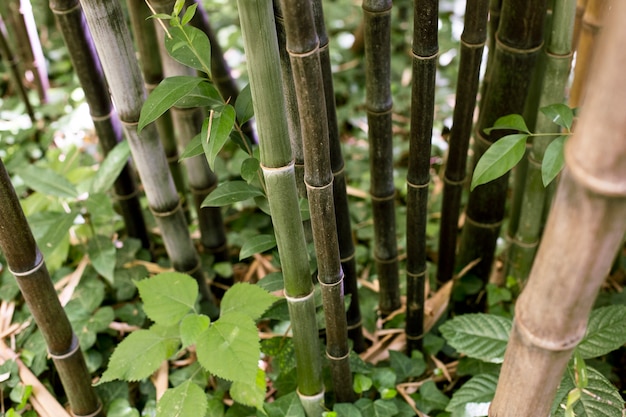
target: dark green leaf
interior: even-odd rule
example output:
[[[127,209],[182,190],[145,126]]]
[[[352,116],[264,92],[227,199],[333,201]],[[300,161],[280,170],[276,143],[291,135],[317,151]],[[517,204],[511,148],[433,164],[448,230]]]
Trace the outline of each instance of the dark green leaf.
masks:
[[[278,291],[284,289],[284,281],[283,276],[281,272],[275,272],[268,274],[255,284],[259,286],[269,292]]]
[[[204,154],[204,150],[202,144],[202,134],[198,134],[189,142],[180,156],[179,161],[189,158]]]
[[[564,144],[568,137],[566,136],[559,136],[552,141],[548,146],[545,151],[542,163],[542,180],[544,187],[548,186],[556,176],[560,173],[564,166]]]
[[[90,193],[104,193],[111,189],[115,181],[126,164],[130,155],[130,148],[127,141],[122,141],[116,145],[114,149],[110,151],[104,160],[100,165],[95,175],[90,188]]]
[[[473,175],[471,185],[471,190],[478,186],[494,180],[502,176],[510,170],[524,157],[527,134],[512,134],[504,137],[492,144],[482,156],[476,166]]]
[[[233,107],[228,104],[218,109],[211,110],[208,118],[204,123],[202,129],[202,144],[206,158],[211,169],[215,170],[215,159],[227,141],[233,128],[235,120],[235,111]]]
[[[15,173],[20,176],[26,185],[30,188],[43,194],[63,198],[74,199],[78,197],[78,192],[73,184],[69,182],[66,178],[57,173],[51,169],[32,165],[25,165],[15,169]]]
[[[213,192],[212,191],[202,203],[202,207],[211,206],[223,206],[232,204],[255,197],[263,196],[262,191],[255,187],[250,185],[244,181],[231,181],[220,184]]]
[[[355,401],[355,406],[360,410],[363,417],[393,417],[398,411],[398,409],[392,400],[379,400],[373,401],[369,399],[363,398]]]
[[[114,282],[114,272],[116,261],[116,249],[111,239],[101,235],[97,235],[88,241],[88,252],[93,268],[111,284]]]
[[[561,103],[557,103],[548,106],[542,107],[540,110],[544,115],[550,119],[556,124],[568,130],[571,130],[574,118],[574,114],[572,109],[566,105]]]
[[[334,405],[333,409],[337,414],[337,416],[346,417],[363,417],[358,407],[352,404],[348,403],[338,403]]]
[[[138,410],[130,405],[128,399],[116,399],[111,402],[108,408],[107,413],[108,416],[117,417],[140,417],[140,414]]]
[[[426,369],[426,364],[422,357],[417,357],[409,358],[403,353],[391,350],[389,350],[389,356],[390,364],[396,374],[397,382],[402,382],[409,378],[420,376]]]
[[[626,342],[626,306],[622,305],[615,305],[613,306],[602,307],[592,311],[588,322],[586,335],[576,348],[585,359],[592,358],[604,355],[623,346]]]
[[[226,292],[221,302],[221,316],[222,318],[231,313],[244,314],[256,321],[268,308],[279,299],[258,286],[246,283],[236,283]]]
[[[502,363],[509,335],[512,325],[511,320],[500,316],[485,314],[465,314],[449,320],[440,327],[441,334],[447,339],[448,343],[456,349],[459,353],[463,353],[471,357],[494,363]]]
[[[203,390],[191,381],[188,381],[175,388],[168,389],[159,400],[157,406],[157,417],[195,417],[204,416],[207,408],[207,398]]]
[[[476,417],[487,416],[489,406],[494,396],[498,378],[498,376],[490,374],[476,375],[468,381],[458,390],[454,393],[445,410],[451,412],[453,416]]]
[[[254,114],[254,110],[252,100],[251,91],[248,83],[241,91],[238,96],[235,104],[235,108],[239,124],[242,125],[247,121],[252,118]]]
[[[186,26],[182,27],[171,27],[170,32],[171,37],[165,36],[165,46],[170,56],[179,62],[187,66],[203,72],[209,75],[211,66],[210,62],[211,52],[211,48],[209,40],[206,34],[200,30],[192,26]]]
[[[250,184],[259,178],[258,174],[259,172],[260,164],[259,159],[252,157],[246,159],[242,162],[241,169],[241,175],[244,180]]]
[[[527,134],[531,133],[528,128],[522,116],[518,114],[512,114],[498,118],[495,123],[493,127],[484,129],[484,132],[488,134],[495,130],[516,130]]]
[[[267,403],[263,406],[269,417],[305,417],[305,413],[298,396],[295,391],[280,397],[271,403]]]
[[[241,260],[251,256],[255,254],[260,253],[267,251],[276,247],[276,240],[273,234],[266,234],[252,237],[245,242],[240,251],[239,259]]]
[[[181,319],[194,309],[194,305],[198,294],[198,287],[196,281],[188,275],[177,272],[164,272],[147,279],[135,282],[140,293],[141,298],[144,304],[144,310],[148,316],[155,322],[167,326],[178,324]]]
[[[434,381],[425,381],[419,390],[419,394],[416,395],[416,405],[419,410],[429,415],[434,410],[444,410],[450,401],[449,398],[438,389]]]
[[[207,107],[212,108],[218,106],[222,106],[224,103],[219,92],[214,85],[208,82],[203,82],[199,84],[186,95],[180,99],[175,103],[176,107],[183,108]]]

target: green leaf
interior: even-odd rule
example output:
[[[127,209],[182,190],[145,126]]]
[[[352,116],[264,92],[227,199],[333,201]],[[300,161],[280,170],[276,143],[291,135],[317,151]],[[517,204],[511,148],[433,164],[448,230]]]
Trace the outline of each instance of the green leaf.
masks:
[[[440,328],[441,333],[447,340],[449,344],[459,352],[471,357],[494,363],[502,363],[508,339],[512,324],[510,319],[499,316],[487,314],[466,314],[454,318],[443,324]]]
[[[185,26],[181,27],[171,27],[170,32],[171,38],[166,36],[165,39],[165,45],[169,55],[177,61],[187,66],[203,72],[209,75],[211,66],[210,60],[211,56],[211,46],[208,38],[206,34],[200,30],[192,26]]]
[[[586,335],[576,348],[585,359],[592,358],[604,355],[623,346],[626,342],[626,306],[622,305],[614,305],[596,309],[592,311],[588,322]]]
[[[193,157],[204,154],[202,143],[202,135],[198,134],[189,142],[183,151],[179,158],[179,162],[185,159]]]
[[[149,330],[141,329],[130,334],[119,344],[111,356],[107,369],[100,379],[99,384],[117,379],[129,381],[137,381],[148,377],[159,368],[162,362],[175,353],[179,345],[179,339],[173,330],[157,325],[152,326]]]
[[[140,132],[143,128],[157,119],[201,83],[205,81],[201,78],[192,76],[176,76],[166,78],[153,90],[147,98],[141,110],[137,131]]]
[[[212,192],[207,197],[202,203],[202,207],[210,206],[217,207],[233,204],[237,202],[244,201],[251,198],[263,196],[262,191],[244,181],[229,181],[221,184]]]
[[[372,387],[373,383],[372,379],[365,375],[359,373],[355,373],[353,381],[353,387],[354,391],[358,394],[362,394],[364,392],[368,390]]]
[[[255,284],[259,286],[269,292],[278,291],[284,289],[284,281],[283,277],[282,272],[275,272],[268,274]]]
[[[277,245],[275,237],[273,234],[264,234],[262,235],[255,236],[245,241],[245,242],[241,248],[240,253],[239,259],[242,260],[251,256],[255,254],[264,252],[274,248]]]
[[[184,0],[176,0],[175,4],[174,5],[172,16],[178,17],[180,14],[184,6],[185,2]]]
[[[527,134],[512,134],[504,137],[492,144],[482,156],[476,165],[473,175],[471,185],[471,190],[478,186],[494,180],[502,176],[510,170],[524,157]]]
[[[219,377],[227,380],[244,382],[256,379],[260,351],[258,331],[254,322],[248,315],[233,311],[221,317],[204,333],[200,337],[196,345],[198,360],[205,369]]]
[[[518,114],[512,114],[498,118],[495,123],[493,127],[484,129],[484,132],[488,134],[495,130],[516,130],[527,134],[531,134],[522,116]]]
[[[127,141],[122,141],[115,146],[108,154],[97,170],[90,188],[90,194],[97,193],[104,193],[111,189],[115,181],[126,164],[130,155],[130,148]]]
[[[196,343],[200,335],[210,327],[210,318],[201,314],[189,314],[183,318],[180,324],[180,334],[183,347],[184,348]]]
[[[73,224],[77,214],[74,210],[69,213],[62,212],[56,213],[57,217],[57,220],[49,226],[49,227],[40,239],[37,239],[37,243],[41,251],[45,258],[49,258],[50,254],[59,246],[63,240],[68,238],[68,233]]]
[[[242,125],[247,121],[252,118],[254,114],[254,110],[252,100],[251,92],[249,83],[241,91],[238,96],[235,104],[235,108],[239,124]]]
[[[204,392],[201,388],[189,381],[188,381],[175,388],[168,389],[159,400],[157,406],[157,417],[195,417],[204,416],[208,406],[208,401]]]
[[[107,415],[113,417],[140,417],[140,414],[138,410],[130,405],[128,399],[123,398],[119,398],[112,401],[109,405],[107,411]]]
[[[250,184],[259,178],[258,175],[260,166],[260,162],[257,158],[251,157],[246,159],[242,162],[241,169],[241,176],[246,182]]]
[[[32,165],[25,165],[15,169],[15,173],[20,176],[26,185],[30,188],[43,194],[56,197],[73,199],[77,198],[79,194],[75,186],[64,177],[51,169]]]
[[[203,82],[199,84],[186,95],[176,102],[176,107],[183,108],[208,107],[211,108],[218,106],[223,106],[224,102],[219,92],[214,85],[208,82]]]
[[[479,417],[488,415],[488,409],[490,404],[493,399],[498,379],[498,375],[486,374],[478,375],[472,378],[464,384],[453,395],[445,410],[451,412],[453,417]]]
[[[392,400],[378,400],[374,401],[365,398],[361,398],[355,402],[355,406],[360,410],[363,417],[391,417],[395,415],[399,410]]]
[[[278,298],[270,294],[265,290],[258,286],[247,283],[235,283],[225,294],[221,302],[221,318],[232,313],[244,314],[253,320],[257,320],[264,312],[278,300]]]
[[[155,322],[166,326],[170,326],[176,324],[193,309],[198,293],[198,287],[196,281],[188,275],[177,272],[164,272],[150,278],[135,282],[144,304],[143,308],[146,314]]]
[[[542,162],[542,180],[544,187],[547,187],[561,171],[564,166],[564,144],[568,137],[563,135],[554,139],[546,148]]]
[[[571,130],[574,118],[574,113],[572,109],[566,105],[561,103],[557,103],[540,108],[540,110],[544,115],[550,119],[556,124],[568,130]]]
[[[112,285],[114,282],[114,271],[116,263],[116,249],[114,244],[110,239],[100,235],[96,235],[88,241],[88,252],[91,263],[95,270],[107,280]]]
[[[336,412],[337,416],[346,417],[363,417],[358,407],[350,403],[338,403],[334,405],[333,410]]]
[[[257,369],[256,379],[248,381],[236,381],[231,385],[230,394],[234,400],[241,404],[257,408],[257,409],[262,410],[265,397],[266,386],[265,379],[265,372],[260,369]]]
[[[187,8],[183,17],[181,20],[181,25],[184,26],[191,21],[196,11],[198,3],[195,3],[193,4]]]
[[[83,309],[72,300],[66,307],[67,314],[73,328],[79,340],[80,345],[83,351],[88,351],[96,342],[98,333],[107,331],[109,325],[115,318],[113,309],[109,306],[103,306],[94,313]]]
[[[414,352],[413,357],[409,358],[403,353],[392,350],[388,350],[389,354],[390,365],[396,374],[397,382],[402,382],[408,379],[408,378],[417,377],[426,371],[426,365],[422,355],[418,352]]]
[[[295,391],[278,398],[271,403],[265,403],[264,408],[269,417],[305,417],[305,413],[298,396]]]
[[[235,111],[233,107],[228,104],[219,109],[212,110],[203,124],[201,138],[202,136],[202,144],[206,158],[211,169],[215,170],[215,160],[218,154],[226,143],[233,128],[235,120]]]
[[[444,410],[449,403],[450,399],[438,389],[434,381],[425,381],[419,390],[419,394],[416,395],[416,405],[423,413],[429,414],[434,410]]]

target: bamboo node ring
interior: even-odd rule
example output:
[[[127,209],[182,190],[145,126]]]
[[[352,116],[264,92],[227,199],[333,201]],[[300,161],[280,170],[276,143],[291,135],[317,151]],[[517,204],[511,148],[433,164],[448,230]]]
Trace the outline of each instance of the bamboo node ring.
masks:
[[[288,164],[280,167],[269,167],[265,165],[261,164],[260,165],[262,169],[264,176],[282,174],[280,173],[295,171],[295,161],[293,158]]]
[[[95,417],[101,415],[103,409],[103,405],[102,402],[99,402],[98,408],[93,413],[86,415],[71,414],[75,417]]]
[[[336,281],[331,283],[326,283],[318,279],[320,286],[327,288],[330,288],[343,285],[343,277],[344,279],[343,273],[342,273],[340,278]]]
[[[312,298],[314,297],[314,293],[312,290],[310,293],[304,296],[300,297],[292,297],[286,294],[285,295],[286,300],[290,303],[303,303],[308,301]]]
[[[139,195],[139,190],[136,188],[132,193],[124,195],[118,194],[114,192],[113,191],[113,196],[115,200],[120,201],[126,201],[134,198]]]
[[[27,271],[21,272],[17,272],[12,270],[10,266],[8,268],[9,272],[15,276],[16,277],[26,277],[33,274],[39,270],[45,263],[44,257],[42,256],[41,255],[39,250],[37,250],[37,254],[35,255],[40,258],[38,263],[31,269]]]
[[[192,275],[199,270],[201,266],[201,262],[198,262],[192,269],[185,271],[177,271],[179,272],[190,275]]]
[[[396,195],[395,188],[393,192],[393,193],[389,195],[380,197],[374,195],[370,193],[370,194],[372,201],[382,202],[385,201],[390,201],[395,199]]]
[[[417,189],[427,188],[430,184],[430,182],[427,182],[423,184],[415,184],[408,180],[407,179],[407,184],[410,188]]]
[[[579,162],[573,153],[572,147],[566,147],[565,154],[566,165],[569,171],[573,176],[578,184],[590,191],[596,194],[608,197],[626,197],[626,183],[618,183],[605,180],[586,170],[584,166]]]
[[[79,345],[78,339],[74,333],[72,335],[72,340],[71,345],[68,351],[62,354],[57,355],[49,351],[48,352],[50,356],[53,360],[63,360],[68,358],[75,354],[80,348],[80,343]]]
[[[339,357],[332,356],[328,351],[326,351],[326,355],[328,358],[329,359],[333,361],[340,361],[345,360],[349,358],[349,352]]]
[[[532,54],[541,51],[543,48],[544,42],[542,42],[537,46],[525,49],[522,49],[509,46],[502,42],[498,36],[496,36],[496,48],[499,48],[505,51],[510,53],[531,55]]]
[[[466,215],[465,221],[470,223],[473,225],[485,228],[497,228],[501,226],[503,222],[502,220],[492,223],[482,223],[472,219],[471,217],[467,216]]]
[[[114,110],[111,110],[108,114],[102,115],[97,115],[91,114],[91,117],[94,122],[101,121],[109,120],[111,119],[114,112]]]
[[[182,199],[178,199],[176,207],[175,207],[171,210],[160,212],[155,209],[151,207],[150,206],[150,210],[155,217],[159,217],[163,218],[172,215],[178,211],[182,208]]]
[[[555,352],[573,350],[584,337],[586,330],[584,326],[579,329],[578,334],[563,342],[558,342],[547,340],[535,335],[522,321],[521,316],[517,316],[515,322],[515,326],[518,332],[523,339],[531,344],[532,346]]]

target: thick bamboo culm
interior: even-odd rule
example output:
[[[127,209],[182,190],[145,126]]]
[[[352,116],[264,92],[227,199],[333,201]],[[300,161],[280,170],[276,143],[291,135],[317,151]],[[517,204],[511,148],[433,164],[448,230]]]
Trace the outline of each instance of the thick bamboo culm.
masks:
[[[626,106],[626,80],[623,76],[623,69],[626,65],[626,55],[623,46],[626,42],[626,2],[615,2],[611,13],[607,14],[606,31],[599,41],[598,50],[592,68],[588,92],[574,136],[566,144],[565,153],[566,167],[561,179],[540,247],[527,284],[517,302],[514,322],[495,396],[489,412],[490,417],[548,416],[555,393],[573,349],[585,334],[587,319],[599,290],[609,272],[614,255],[622,243],[626,226],[626,114],[623,110]]]
[[[573,37],[572,42],[572,50],[576,52],[578,44],[582,27],[582,23],[583,17],[588,1],[589,0],[577,0],[576,14]]]
[[[196,279],[203,299],[212,304],[213,297],[207,283],[197,251],[191,238],[181,205],[155,125],[151,124],[140,132],[136,131],[141,109],[145,99],[145,93],[129,30],[125,23],[119,1],[83,0],[81,3],[108,81],[114,102],[119,113],[135,164],[141,178],[149,205],[162,235],[166,250],[175,270],[192,276]]]
[[[415,349],[421,350],[424,327],[424,306],[427,269],[426,248],[426,229],[428,209],[428,189],[430,182],[430,155],[434,110],[436,66],[439,51],[438,40],[438,0],[416,0],[414,4],[414,26],[412,52],[412,84],[410,142],[407,178],[407,214],[406,222],[407,278],[406,325],[407,351],[410,352]]]
[[[487,19],[489,8],[489,0],[480,0],[466,3],[465,22],[464,30],[461,36],[461,51],[452,128],[450,134],[450,143],[444,177],[444,184],[438,256],[437,283],[442,284],[452,279],[455,265],[458,229],[458,223],[462,194],[466,180],[466,163],[479,84],[479,76],[483,51],[487,37]]]
[[[290,131],[285,114],[286,105],[281,74],[279,53],[271,0],[238,0],[238,5],[250,80],[250,86],[258,129],[261,164],[280,257],[292,327],[296,364],[298,394],[308,417],[321,417],[323,410],[324,388],[322,380],[318,332],[315,313],[314,290],[310,275],[304,230],[300,214],[294,163],[289,138]]]
[[[315,249],[317,255],[318,277],[322,290],[322,295],[326,325],[326,354],[329,360],[335,395],[338,402],[349,402],[353,399],[352,378],[349,363],[349,351],[346,316],[344,312],[344,274],[341,266],[335,214],[326,104],[323,92],[324,85],[319,53],[319,39],[317,35],[312,5],[309,1],[297,0],[283,0],[281,4],[287,38],[287,50],[290,56],[294,78],[304,147],[305,170],[304,175],[309,202],[312,232]]]
[[[123,130],[119,119],[113,107],[102,68],[94,47],[90,32],[87,26],[78,0],[50,0],[50,7],[54,14],[57,24],[61,31],[76,73],[85,95],[99,140],[105,155],[123,140]],[[141,240],[143,247],[150,248],[150,242],[140,202],[136,176],[128,163],[120,173],[114,184],[114,197],[120,207],[128,235]]]
[[[348,334],[353,343],[353,348],[357,353],[365,350],[366,346],[363,334],[357,280],[356,253],[354,244],[346,185],[345,165],[342,153],[335,103],[335,97],[330,57],[329,40],[324,21],[322,0],[313,0],[313,7],[316,30],[320,42],[319,49],[320,62],[322,74],[328,126],[328,138],[330,150],[331,168],[333,176],[333,192],[337,233],[342,270],[344,274],[344,294],[350,296],[350,303],[346,314],[347,318]]]
[[[6,259],[10,271],[15,277],[28,307],[37,325],[43,336],[69,401],[73,416],[103,416],[102,406],[91,384],[91,378],[76,336],[58,298],[41,253],[37,246],[7,172],[1,160],[0,161],[0,227],[0,247]]]

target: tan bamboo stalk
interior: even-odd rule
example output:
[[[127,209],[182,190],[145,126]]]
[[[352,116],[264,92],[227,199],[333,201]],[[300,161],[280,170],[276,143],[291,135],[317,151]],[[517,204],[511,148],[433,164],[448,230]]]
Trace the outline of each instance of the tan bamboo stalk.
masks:
[[[606,31],[599,42],[599,49],[592,67],[587,96],[574,137],[568,141],[565,151],[566,167],[561,179],[539,251],[527,284],[517,302],[514,322],[495,396],[489,412],[490,417],[548,416],[555,393],[573,349],[584,336],[588,317],[598,292],[610,269],[613,258],[626,232],[626,125],[626,80],[623,76],[623,69],[626,65],[626,52],[623,47],[626,41],[626,2],[615,2],[607,21]]]
[[[10,271],[15,277],[29,309],[37,325],[43,336],[66,393],[74,416],[103,416],[102,406],[91,384],[91,378],[76,336],[58,298],[44,261],[27,222],[19,201],[4,165],[0,159],[0,224],[0,247],[7,261]]]
[[[588,1],[589,0],[577,0],[576,13],[572,43],[572,50],[576,51],[577,49],[581,31],[582,27],[582,22],[585,11]]]

